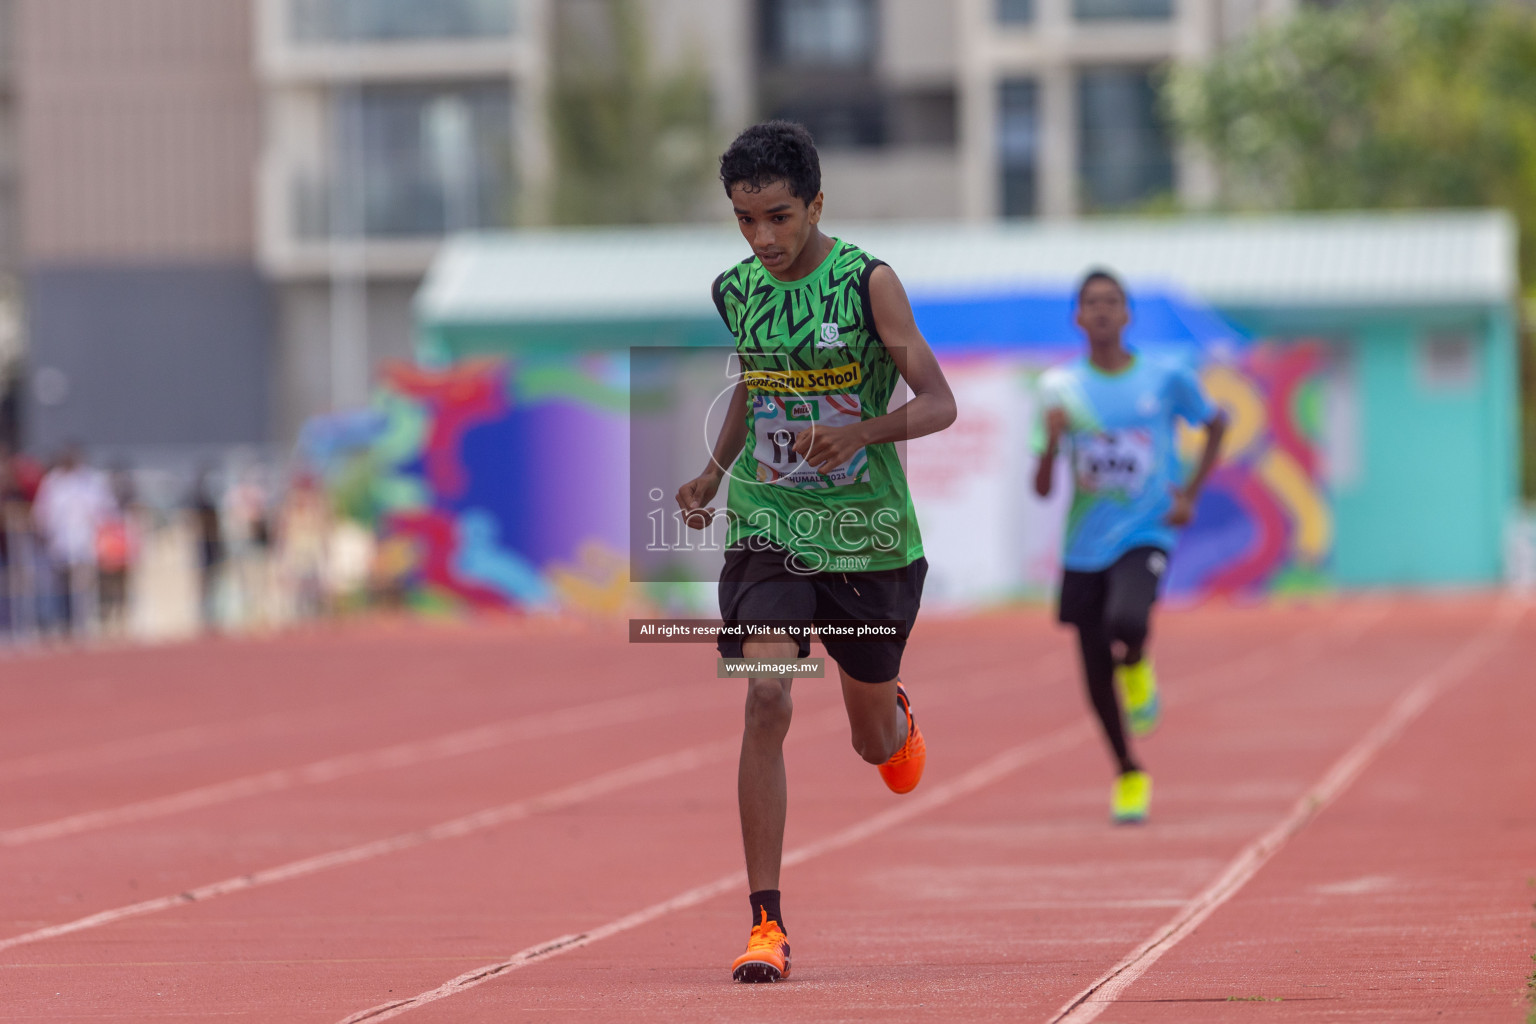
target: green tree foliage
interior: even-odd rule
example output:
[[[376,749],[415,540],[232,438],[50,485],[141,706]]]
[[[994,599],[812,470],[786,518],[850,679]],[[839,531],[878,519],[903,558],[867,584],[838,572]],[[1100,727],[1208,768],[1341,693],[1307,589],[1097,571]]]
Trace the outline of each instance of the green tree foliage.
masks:
[[[559,224],[625,224],[675,221],[695,218],[704,189],[712,176],[714,151],[709,86],[697,62],[667,75],[654,72],[644,23],[635,0],[565,0],[554,6],[556,43],[550,97],[550,128],[555,164],[552,203],[552,218]]]
[[[1254,208],[1328,209],[1498,206],[1511,210],[1521,223],[1525,279],[1536,281],[1536,8],[1519,3],[1466,0],[1357,0],[1331,9],[1303,8],[1294,17],[1227,50],[1209,64],[1174,69],[1163,96],[1169,115],[1181,136],[1204,145],[1222,172],[1225,205]]]
[[[1536,284],[1536,5],[1513,0],[1348,0],[1330,9],[1303,8],[1295,16],[1228,49],[1208,64],[1180,66],[1171,71],[1162,97],[1176,132],[1209,152],[1221,174],[1223,207],[1243,209],[1328,209],[1498,207],[1512,211],[1520,226],[1522,276],[1528,288]],[[1525,494],[1536,498],[1536,337],[1526,335],[1522,386],[1526,457]]]

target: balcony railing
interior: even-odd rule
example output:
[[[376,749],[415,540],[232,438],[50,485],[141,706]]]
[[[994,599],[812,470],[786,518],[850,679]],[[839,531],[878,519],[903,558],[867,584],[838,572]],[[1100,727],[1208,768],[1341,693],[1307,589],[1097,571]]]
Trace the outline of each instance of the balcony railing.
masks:
[[[330,96],[328,163],[340,176],[312,173],[294,176],[291,189],[295,233],[306,241],[334,236],[416,238],[455,231],[507,226],[513,202],[511,90],[502,83],[476,83],[461,85],[369,85],[339,89]]]
[[[437,238],[456,231],[507,227],[512,223],[514,194],[504,181],[456,188],[429,174],[397,173],[366,184],[359,190],[337,188],[333,177],[302,173],[291,176],[291,199],[295,237],[302,242],[324,241],[337,236],[347,239],[418,240]]]
[[[1127,19],[1150,20],[1167,20],[1173,17],[1173,0],[1074,0],[1073,16],[1082,21]]]
[[[515,0],[287,0],[290,32],[295,42],[310,44],[403,43],[449,40],[492,40],[510,37],[515,29]]]

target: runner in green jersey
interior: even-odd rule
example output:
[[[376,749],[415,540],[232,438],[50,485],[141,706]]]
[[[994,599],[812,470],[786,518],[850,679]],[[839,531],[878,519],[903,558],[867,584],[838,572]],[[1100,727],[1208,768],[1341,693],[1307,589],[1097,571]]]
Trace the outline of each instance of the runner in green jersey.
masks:
[[[925,746],[899,677],[902,652],[918,609],[926,566],[909,491],[894,444],[946,428],[955,419],[955,402],[936,359],[916,325],[904,291],[893,270],[857,247],[823,233],[818,226],[823,207],[818,156],[809,133],[800,125],[773,121],[743,131],[721,158],[721,178],[752,256],[715,279],[712,296],[735,342],[741,372],[708,469],[678,490],[677,499],[691,527],[705,529],[717,511],[710,503],[728,472],[729,547],[720,584],[721,612],[727,626],[769,623],[816,626],[829,656],[838,664],[854,748],[898,794],[916,787],[925,763]],[[779,878],[787,798],[782,745],[791,721],[790,680],[767,674],[750,679],[737,787],[754,924],[747,951],[732,964],[737,981],[774,981],[789,974],[789,949],[780,908]],[[724,658],[790,659],[809,655],[809,640],[782,630],[744,640],[723,632],[718,648]],[[888,640],[838,639],[852,629],[887,623],[897,632]],[[912,389],[913,397],[895,410],[888,409],[898,376]]]
[[[869,281],[884,264],[859,248],[831,238],[826,256],[806,277],[789,282],[778,279],[753,256],[720,275],[712,289],[721,317],[734,336],[749,400],[748,443],[731,470],[729,544],[739,546],[746,537],[762,536],[797,554],[811,571],[861,571],[904,568],[923,555],[910,495],[894,443],[867,444],[838,466],[817,468],[795,446],[803,436],[885,414],[899,374],[895,359],[874,327]]]

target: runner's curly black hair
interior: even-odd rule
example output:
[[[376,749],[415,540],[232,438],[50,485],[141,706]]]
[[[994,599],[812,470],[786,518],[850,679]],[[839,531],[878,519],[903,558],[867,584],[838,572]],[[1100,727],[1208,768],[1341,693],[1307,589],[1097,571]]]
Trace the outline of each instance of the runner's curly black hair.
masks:
[[[1128,300],[1128,294],[1123,284],[1114,274],[1103,268],[1094,268],[1089,271],[1082,280],[1078,290],[1078,299],[1080,303],[1089,286],[1096,281],[1106,281],[1114,286],[1120,293],[1123,300]]]
[[[720,159],[720,179],[728,196],[736,186],[744,186],[750,191],[758,191],[777,181],[785,181],[791,194],[810,204],[821,190],[821,174],[818,155],[813,138],[805,127],[795,122],[776,120],[755,125],[742,132],[730,145]]]

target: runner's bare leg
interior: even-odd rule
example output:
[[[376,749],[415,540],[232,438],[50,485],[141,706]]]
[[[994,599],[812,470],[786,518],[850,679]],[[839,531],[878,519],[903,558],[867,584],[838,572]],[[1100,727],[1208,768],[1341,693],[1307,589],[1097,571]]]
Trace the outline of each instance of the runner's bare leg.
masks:
[[[778,889],[787,806],[787,787],[782,746],[792,718],[791,682],[789,678],[766,677],[749,679],[738,779],[738,798],[749,888],[753,892]],[[742,648],[746,659],[796,659],[798,644],[790,639],[748,640]]]

